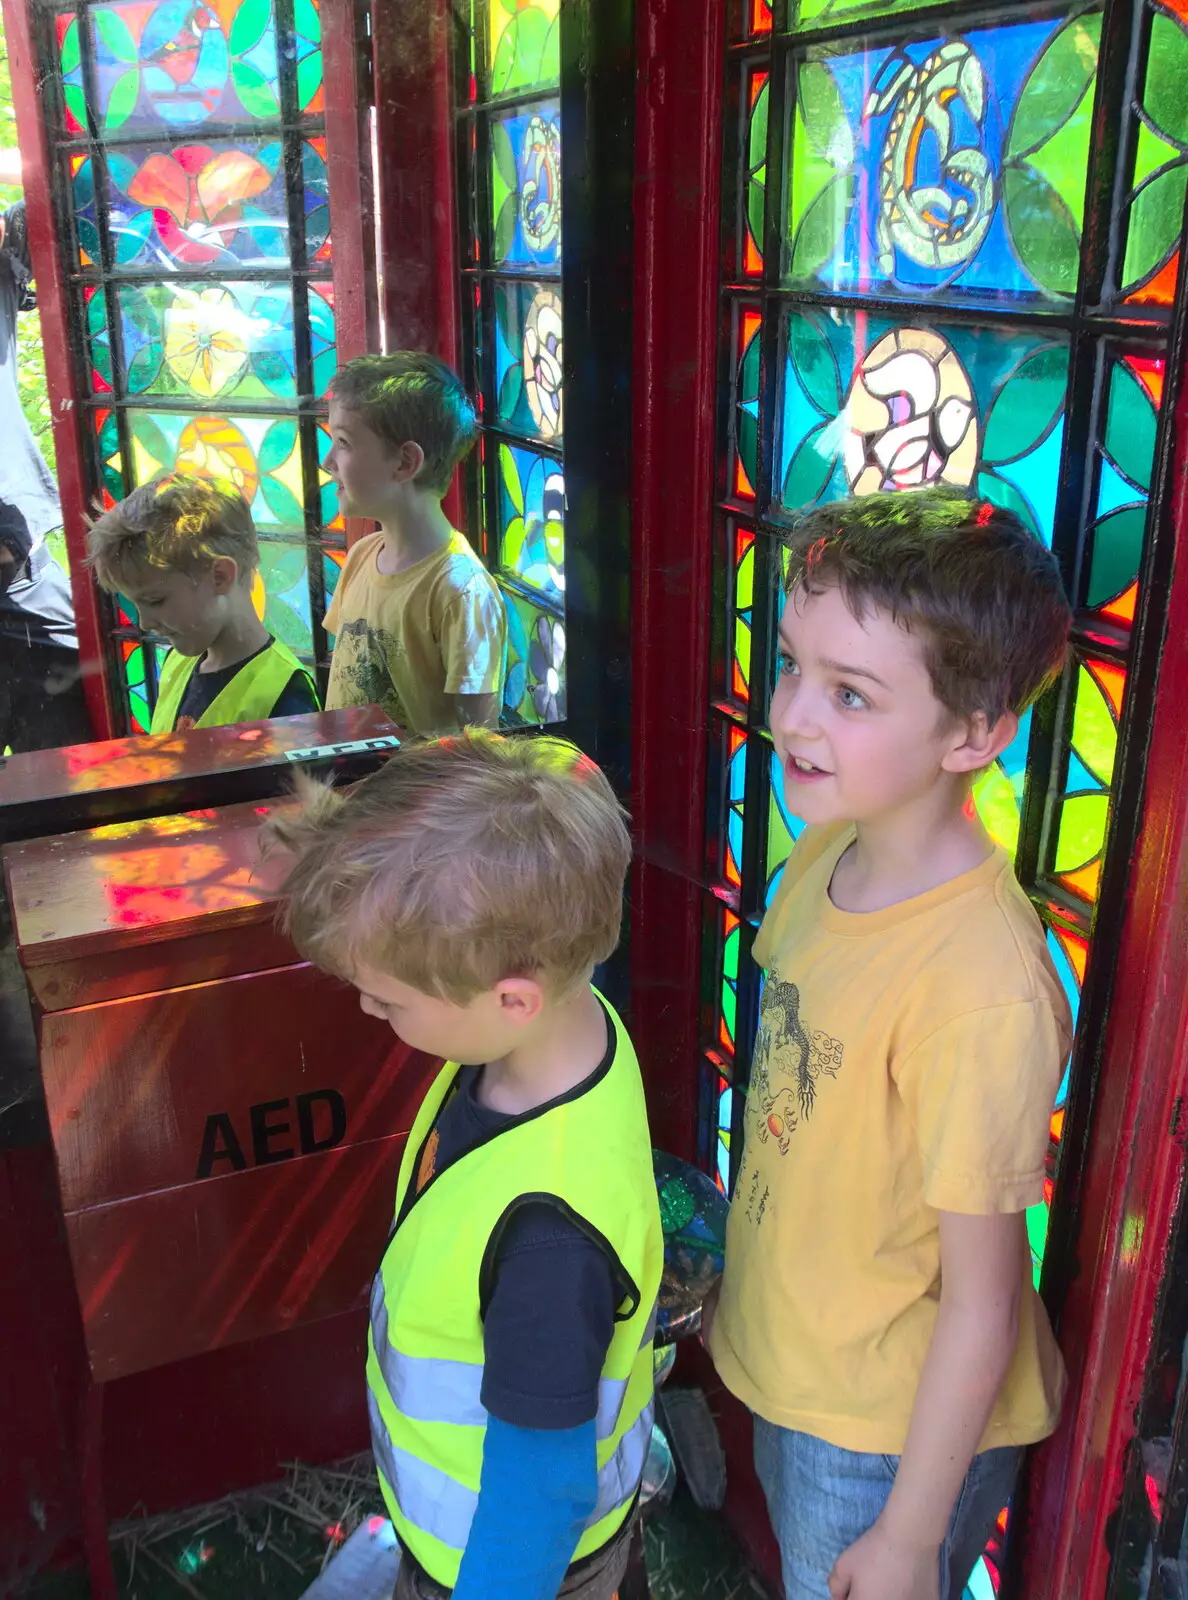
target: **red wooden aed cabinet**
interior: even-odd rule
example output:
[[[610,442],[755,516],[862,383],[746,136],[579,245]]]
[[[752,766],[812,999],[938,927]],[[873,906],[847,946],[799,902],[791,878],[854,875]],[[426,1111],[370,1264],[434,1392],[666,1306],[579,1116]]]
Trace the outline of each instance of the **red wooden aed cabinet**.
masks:
[[[402,1147],[433,1064],[402,1046],[386,1026],[360,1012],[355,991],[312,970],[275,929],[273,899],[259,881],[258,836],[266,806],[242,805],[55,836],[5,849],[5,873],[20,958],[39,1008],[39,1049],[66,1225],[92,1374],[103,1381],[361,1306],[380,1255]]]

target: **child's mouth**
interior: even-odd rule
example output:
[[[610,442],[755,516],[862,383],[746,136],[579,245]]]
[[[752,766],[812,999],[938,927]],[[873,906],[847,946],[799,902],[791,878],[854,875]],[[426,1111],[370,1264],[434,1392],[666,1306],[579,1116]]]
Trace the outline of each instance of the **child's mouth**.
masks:
[[[794,781],[801,783],[811,782],[828,777],[830,773],[818,767],[804,758],[790,755],[785,760],[785,770]]]

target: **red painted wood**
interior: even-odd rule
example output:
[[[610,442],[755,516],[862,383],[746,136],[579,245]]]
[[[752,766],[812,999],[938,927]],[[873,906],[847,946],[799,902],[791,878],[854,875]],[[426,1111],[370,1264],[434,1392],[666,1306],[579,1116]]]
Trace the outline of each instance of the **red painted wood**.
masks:
[[[104,1381],[364,1306],[391,1221],[392,1204],[405,1138],[396,1135],[66,1214],[66,1225],[92,1374]]]
[[[103,794],[113,813],[127,814],[132,792],[160,784],[202,780],[222,774],[285,763],[287,751],[401,734],[399,728],[376,706],[361,706],[340,710],[177,733],[116,739],[14,755],[3,763],[0,784],[0,818],[6,808],[30,805],[70,795]]]
[[[387,0],[372,8],[379,235],[385,349],[424,349],[457,368],[460,362],[458,293],[459,259],[456,220],[450,9],[448,0]],[[457,475],[443,504],[455,526],[461,526],[462,502]]]
[[[263,1142],[268,1157],[300,1159],[301,1112],[294,1097],[333,1089],[345,1107],[344,1146],[407,1132],[437,1064],[405,1047],[385,1024],[361,1012],[355,992],[302,965],[65,1012],[44,1019],[41,1041],[42,1074],[66,1212],[195,1181],[210,1116],[224,1114],[247,1162],[253,1162],[253,1108],[281,1101],[267,1116],[257,1111],[258,1126],[276,1130]],[[304,1102],[305,1133],[319,1143],[333,1135],[333,1108],[325,1099]],[[209,1182],[235,1171],[233,1161],[219,1157]]]
[[[1025,1562],[1024,1600],[1095,1600],[1104,1595],[1109,1565],[1105,1523],[1118,1503],[1126,1453],[1143,1384],[1158,1289],[1167,1263],[1170,1231],[1185,1174],[1185,1143],[1172,1116],[1188,1093],[1188,711],[1188,385],[1182,386],[1177,410],[1174,488],[1177,551],[1168,609],[1166,638],[1152,718],[1141,833],[1133,862],[1129,904],[1116,956],[1117,974],[1100,1064],[1095,1116],[1082,1181],[1081,1217],[1076,1252],[1080,1267],[1067,1296],[1058,1334],[1070,1370],[1070,1391],[1060,1429],[1033,1463]]]
[[[248,804],[212,811],[149,819],[4,847],[5,874],[19,958],[38,1003],[51,1010],[175,984],[173,950],[182,941],[190,979],[255,970],[261,945],[277,960],[296,961],[296,953],[272,932],[272,902],[260,856],[259,829],[270,808]],[[240,931],[239,941],[226,937],[216,945],[209,970],[202,967],[205,940]]]
[[[95,582],[85,565],[87,483],[80,430],[81,419],[72,362],[67,299],[60,263],[66,259],[66,247],[59,245],[52,202],[53,182],[49,141],[44,118],[42,85],[32,41],[32,0],[3,0],[4,27],[21,158],[28,237],[37,290],[48,391],[53,400],[52,419],[59,490],[87,706],[97,738],[110,739],[115,731],[108,681],[102,621]]]
[[[708,647],[715,415],[719,211],[724,7],[716,0],[655,0],[637,9],[635,272],[634,468],[632,797],[637,856],[631,886],[632,1017],[658,1144],[688,1158],[694,1154],[698,1074],[698,989],[708,694]]]

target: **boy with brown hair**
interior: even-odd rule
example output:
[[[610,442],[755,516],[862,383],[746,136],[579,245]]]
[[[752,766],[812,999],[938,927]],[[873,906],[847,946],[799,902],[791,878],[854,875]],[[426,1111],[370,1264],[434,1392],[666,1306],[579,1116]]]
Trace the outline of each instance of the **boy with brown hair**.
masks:
[[[329,416],[332,446],[324,464],[337,488],[343,514],[378,521],[381,530],[357,542],[349,553],[324,625],[335,641],[327,699],[328,709],[373,701],[411,733],[442,734],[467,725],[494,726],[498,720],[506,653],[506,619],[498,588],[464,536],[452,528],[441,503],[458,464],[472,448],[477,434],[475,411],[459,379],[444,363],[424,353],[404,351],[356,358],[341,369],[333,384]]]
[[[1015,738],[1019,716],[1054,678],[1064,659],[1070,616],[1053,556],[1008,512],[940,491],[873,496],[810,513],[792,534],[770,726],[790,809],[806,821],[753,949],[766,974],[747,1105],[744,1154],[730,1217],[724,1278],[707,1342],[724,1383],[755,1412],[755,1457],[781,1550],[787,1600],[957,1600],[1013,1485],[1024,1448],[1055,1428],[1064,1387],[1063,1364],[1032,1281],[1024,1209],[1042,1198],[1049,1119],[1071,1034],[1069,1010],[1036,913],[969,804],[972,779]]]
[[[251,591],[259,563],[257,536],[248,504],[232,482],[176,471],[158,477],[135,490],[94,522],[88,532],[88,559],[105,591],[122,593],[137,609],[141,629],[166,637],[172,648],[162,667],[150,732],[156,734],[302,714],[320,709],[314,679],[293,652],[270,634],[256,613]]]
[[[510,740],[473,729],[434,743],[408,746],[346,795],[304,786],[305,812],[273,822],[271,837],[294,855],[284,887],[284,926],[305,956],[359,988],[361,1005],[411,1046],[447,1060],[418,1113],[401,1165],[392,1230],[372,1289],[367,1371],[372,1437],[382,1491],[403,1548],[397,1600],[555,1600],[612,1600],[624,1570],[653,1417],[652,1340],[663,1248],[640,1071],[623,1025],[591,985],[592,970],[617,946],[631,840],[606,777],[571,745],[548,738]]]

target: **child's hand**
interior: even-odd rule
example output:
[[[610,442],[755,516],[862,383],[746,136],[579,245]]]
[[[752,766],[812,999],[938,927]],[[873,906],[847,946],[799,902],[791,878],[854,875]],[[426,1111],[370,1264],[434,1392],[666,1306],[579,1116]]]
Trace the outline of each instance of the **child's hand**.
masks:
[[[840,1556],[829,1578],[830,1600],[939,1600],[940,1547],[908,1545],[895,1540],[877,1523]]]

